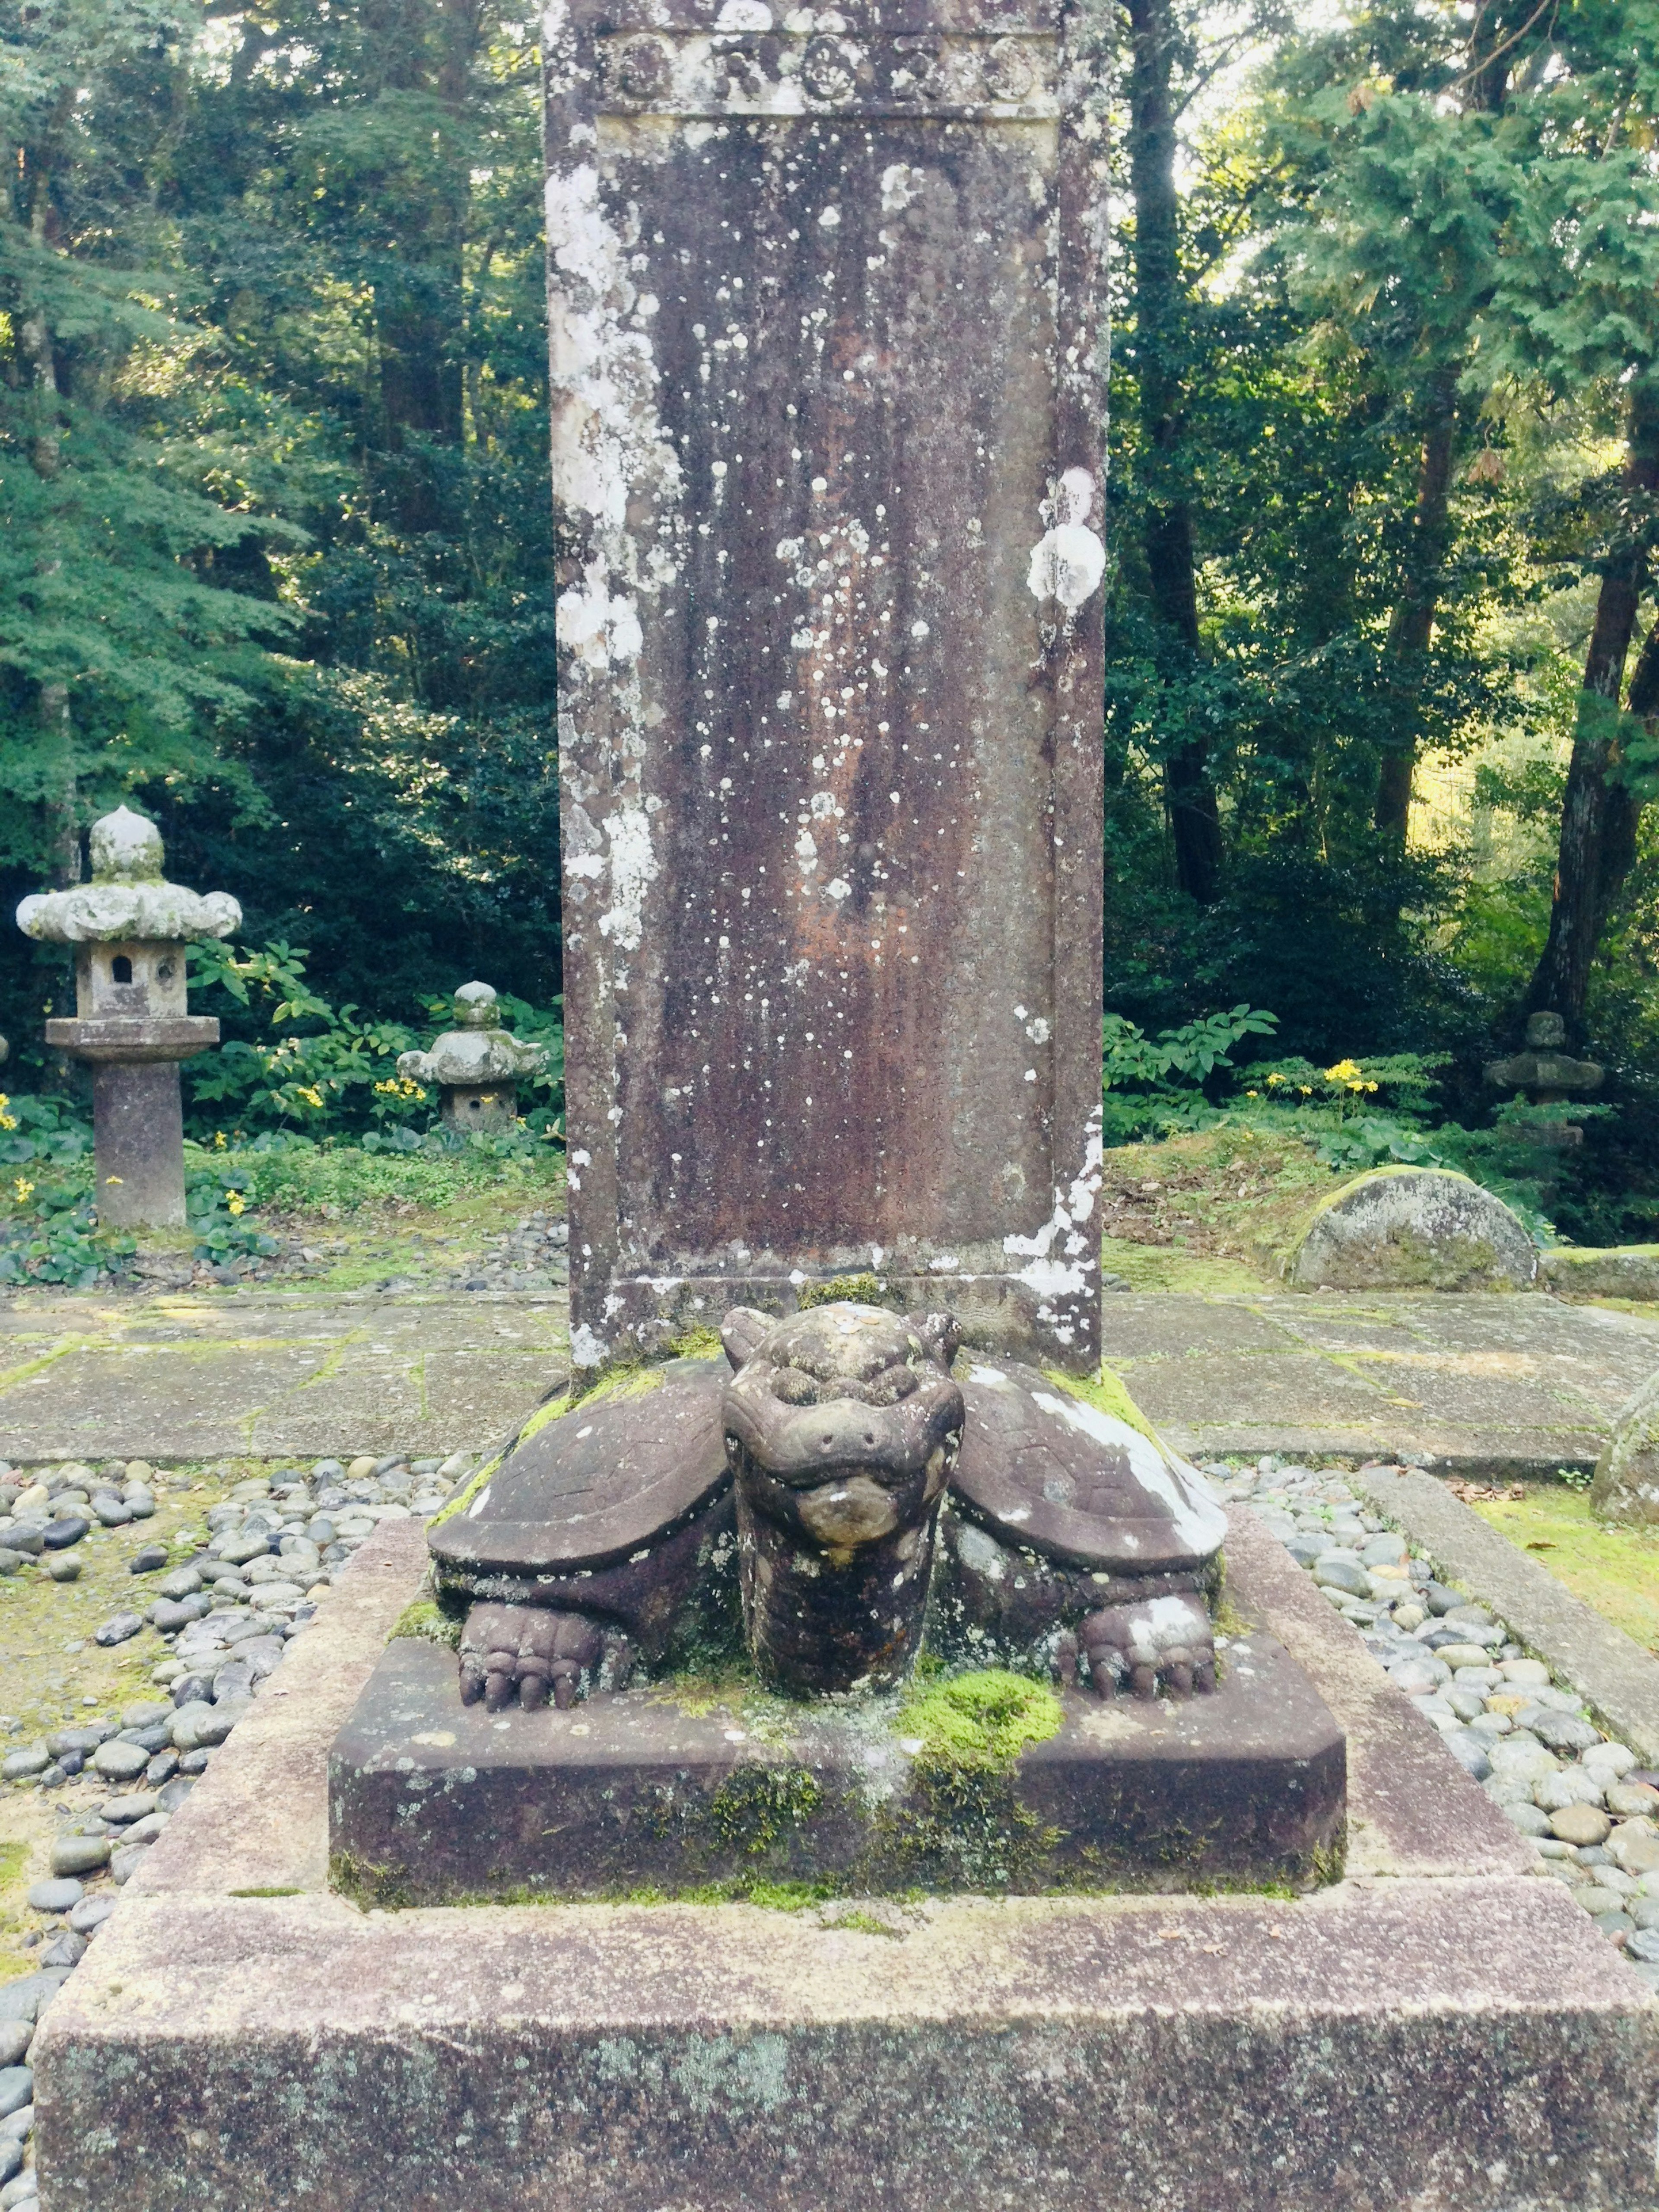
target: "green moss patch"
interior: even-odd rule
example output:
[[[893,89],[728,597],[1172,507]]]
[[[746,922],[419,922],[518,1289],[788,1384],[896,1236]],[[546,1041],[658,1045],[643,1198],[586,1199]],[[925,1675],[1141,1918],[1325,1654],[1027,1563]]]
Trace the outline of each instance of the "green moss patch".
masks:
[[[1085,1378],[1045,1368],[1044,1376],[1062,1395],[1067,1395],[1130,1426],[1162,1449],[1161,1442],[1152,1425],[1134,1403],[1122,1378],[1103,1364],[1097,1378]]]
[[[1468,1500],[1471,1507],[1511,1542],[1543,1565],[1578,1597],[1648,1650],[1659,1655],[1659,1531],[1613,1527],[1595,1520],[1587,1494],[1562,1486],[1529,1486],[1522,1499]]]
[[[848,1275],[801,1286],[797,1294],[797,1309],[805,1311],[830,1303],[844,1301],[874,1306],[896,1307],[898,1303],[896,1294],[871,1273]]]
[[[462,1624],[447,1616],[434,1601],[420,1598],[406,1607],[393,1625],[387,1640],[414,1639],[428,1641],[452,1650],[459,1648]]]
[[[982,1773],[1006,1773],[1028,1744],[1052,1738],[1063,1724],[1063,1711],[1059,1698],[1046,1686],[1005,1669],[994,1668],[951,1677],[912,1692],[897,1712],[896,1725],[900,1735],[921,1740],[916,1764],[922,1768],[950,1768]]]

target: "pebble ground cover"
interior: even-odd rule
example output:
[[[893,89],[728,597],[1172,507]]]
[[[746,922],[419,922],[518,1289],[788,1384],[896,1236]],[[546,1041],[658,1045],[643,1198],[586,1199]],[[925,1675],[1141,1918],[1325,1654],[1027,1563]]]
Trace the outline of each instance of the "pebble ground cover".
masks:
[[[156,1469],[143,1461],[15,1471],[0,1462],[0,2212],[33,2200],[31,2045],[36,2018],[95,1938],[119,1892],[301,1632],[332,1576],[382,1518],[429,1516],[471,1468],[469,1455],[446,1460],[321,1460],[304,1468],[222,1462],[210,1468]]]
[[[330,1580],[380,1519],[434,1512],[471,1461],[452,1459],[155,1468],[143,1462],[13,1471],[0,1462],[0,2212],[27,2211],[34,2197],[29,2051],[36,2019],[95,1939],[121,1888],[274,1673]],[[1347,1465],[1293,1466],[1270,1457],[1250,1466],[1212,1461],[1203,1470],[1225,1499],[1247,1500],[1358,1632],[1375,1660],[1437,1730],[1455,1760],[1534,1844],[1540,1878],[1559,1880],[1641,1977],[1659,1993],[1659,1776],[1596,1726],[1571,1686],[1553,1679],[1489,1611],[1448,1585],[1355,1494]]]
[[[1574,1688],[1527,1652],[1491,1611],[1435,1578],[1431,1565],[1358,1498],[1343,1468],[1285,1466],[1269,1457],[1246,1469],[1214,1462],[1205,1469],[1226,1498],[1248,1501],[1359,1633],[1367,1649],[1439,1733],[1448,1751],[1534,1846],[1540,1875],[1559,1880],[1655,1990],[1659,1992],[1659,1771],[1644,1769],[1635,1753],[1597,1728]]]

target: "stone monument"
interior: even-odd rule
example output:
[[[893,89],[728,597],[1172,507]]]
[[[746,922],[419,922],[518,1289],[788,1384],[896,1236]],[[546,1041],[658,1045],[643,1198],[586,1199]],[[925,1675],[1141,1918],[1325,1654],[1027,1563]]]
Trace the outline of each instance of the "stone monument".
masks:
[[[179,1063],[218,1042],[218,1021],[188,1014],[185,947],[192,940],[229,936],[241,923],[240,904],[224,892],[203,896],[163,880],[163,842],[154,823],[124,805],[94,823],[90,833],[91,883],[24,898],[17,910],[18,927],[35,939],[76,946],[76,1016],[46,1021],[46,1039],[93,1068],[96,1203],[100,1223],[109,1227],[177,1227],[185,1221]]]
[[[459,987],[453,997],[454,1029],[440,1035],[426,1051],[409,1051],[398,1056],[398,1073],[407,1079],[440,1088],[441,1119],[453,1128],[489,1131],[511,1127],[518,1115],[517,1084],[541,1069],[545,1057],[542,1048],[514,1037],[503,1028],[495,990],[477,981]]]
[[[757,0],[669,0],[652,9],[575,0],[546,48],[553,473],[559,536],[560,712],[574,1356],[583,1367],[744,1302],[774,1310],[803,1285],[872,1273],[919,1307],[947,1292],[971,1342],[1021,1346],[1084,1372],[1097,1361],[1104,226],[1107,191],[1105,11],[1017,0],[787,13]]]
[[[1543,1010],[1528,1016],[1525,1030],[1526,1048],[1519,1054],[1486,1064],[1484,1073],[1486,1083],[1507,1093],[1523,1092],[1537,1106],[1562,1106],[1575,1097],[1591,1094],[1601,1088],[1606,1072],[1599,1063],[1571,1058],[1565,1051],[1565,1024],[1559,1013]],[[1567,1149],[1583,1143],[1583,1128],[1561,1115],[1548,1117],[1533,1128],[1539,1143]]]

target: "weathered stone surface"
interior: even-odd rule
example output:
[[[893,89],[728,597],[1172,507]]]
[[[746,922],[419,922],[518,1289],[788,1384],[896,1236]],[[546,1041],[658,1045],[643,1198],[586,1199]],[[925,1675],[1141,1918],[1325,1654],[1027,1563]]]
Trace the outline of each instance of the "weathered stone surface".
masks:
[[[1003,2212],[1012,2198],[1057,2212],[1364,2212],[1406,2204],[1430,2212],[1646,2212],[1651,2202],[1650,2112],[1659,2087],[1659,2016],[1640,1984],[1560,1885],[1516,1875],[1528,1850],[1279,1549],[1241,1511],[1229,1540],[1235,1580],[1305,1664],[1350,1735],[1353,1877],[1306,1901],[1224,1896],[942,1901],[864,1925],[734,1906],[501,1908],[366,1915],[325,1891],[324,1755],[422,1571],[420,1530],[390,1523],[365,1546],[286,1663],[287,1697],[260,1700],[136,1873],[32,2052],[43,2199],[57,2212],[261,2211],[310,2199],[337,2211],[635,2212],[668,2200],[713,2212],[776,2201],[806,2212],[868,2201]]]
[[[1201,1570],[1215,1557],[1226,1534],[1226,1516],[1196,1473],[1140,1425],[1084,1400],[1018,1362],[975,1360],[963,1380],[968,1415],[952,1486],[969,1511],[1005,1539],[1074,1565],[1127,1576]]]
[[[935,23],[922,5],[849,6],[818,31],[748,5],[720,21],[686,0],[635,20],[578,0],[548,53],[554,485],[560,514],[561,757],[574,1360],[591,1366],[623,1340],[749,1304],[787,1311],[802,1282],[873,1271],[921,1305],[944,1277],[970,1336],[1089,1368],[1099,1346],[1096,1221],[1099,1100],[1102,224],[1106,193],[1104,11],[994,0]]]
[[[23,1296],[0,1306],[5,1377],[0,1381],[0,1451],[15,1461],[94,1456],[210,1459],[228,1455],[445,1455],[511,1434],[566,1369],[562,1298],[462,1303],[436,1297],[416,1300],[243,1292],[229,1297],[183,1295],[155,1299]]]
[[[441,1117],[452,1125],[483,1129],[511,1127],[517,1112],[517,1084],[545,1064],[544,1048],[514,1037],[502,1027],[497,994],[492,987],[476,981],[461,986],[454,994],[453,1009],[457,1027],[439,1036],[427,1050],[400,1054],[397,1066],[402,1077],[440,1088]]]
[[[240,924],[240,907],[226,894],[204,897],[161,880],[162,843],[155,824],[123,807],[94,824],[90,836],[94,882],[23,900],[17,923],[32,938],[76,945],[76,1016],[47,1020],[46,1039],[94,1068],[96,1205],[105,1227],[180,1227],[185,1221],[179,1063],[218,1042],[217,1020],[187,1015],[185,941],[225,936]]]
[[[1659,1526],[1659,1370],[1656,1372],[1620,1411],[1611,1437],[1597,1462],[1590,1492],[1591,1505],[1598,1516],[1613,1522]]]
[[[1539,1269],[1543,1285],[1562,1297],[1609,1297],[1645,1302],[1659,1301],[1659,1244],[1603,1248],[1558,1247],[1539,1254]]]
[[[1413,1289],[1463,1291],[1531,1288],[1537,1273],[1537,1253],[1523,1225],[1507,1206],[1468,1178],[1444,1170],[1391,1166],[1358,1176],[1320,1206],[1311,1218],[1290,1267],[1291,1281],[1301,1286],[1340,1289]]]
[[[893,1687],[908,1675],[918,1650],[930,1588],[938,1510],[955,1464],[965,1413],[962,1392],[948,1371],[960,1339],[953,1318],[943,1314],[900,1319],[882,1309],[836,1301],[775,1323],[753,1310],[736,1309],[725,1317],[721,1336],[736,1370],[723,1397],[722,1422],[735,1480],[742,1600],[747,1648],[763,1679],[797,1697]]]
[[[969,1890],[1029,1893],[1081,1884],[1168,1889],[1277,1881],[1304,1887],[1335,1861],[1343,1811],[1344,1755],[1341,1735],[1306,1679],[1271,1636],[1243,1638],[1231,1671],[1214,1692],[1182,1703],[1102,1703],[1086,1691],[1067,1691],[1059,1733],[1027,1747],[1006,1777],[930,1766],[884,1706],[861,1712],[809,1705],[786,1736],[775,1719],[763,1741],[750,1737],[732,1710],[684,1710],[668,1686],[592,1698],[567,1712],[459,1707],[450,1655],[415,1638],[391,1644],[332,1750],[330,1765],[331,1857],[339,1880],[366,1904],[423,1905],[507,1896],[622,1897],[645,1888],[672,1896],[720,1884],[817,1881],[854,1894]]]

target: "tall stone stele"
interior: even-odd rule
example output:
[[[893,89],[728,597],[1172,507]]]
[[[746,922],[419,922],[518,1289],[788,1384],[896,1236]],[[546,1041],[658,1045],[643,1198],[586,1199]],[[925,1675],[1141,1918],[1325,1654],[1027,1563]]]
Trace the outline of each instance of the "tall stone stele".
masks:
[[[455,1028],[439,1036],[426,1051],[408,1051],[398,1058],[398,1074],[408,1079],[440,1089],[441,1120],[453,1127],[477,1130],[510,1128],[517,1116],[517,1084],[540,1071],[545,1058],[543,1048],[516,1038],[502,1027],[496,991],[487,984],[473,981],[458,988],[453,998]]]
[[[89,836],[92,882],[23,899],[16,911],[19,928],[37,940],[75,946],[77,1016],[46,1021],[46,1041],[93,1066],[97,1203],[100,1223],[113,1227],[180,1226],[185,1218],[179,1062],[210,1048],[220,1039],[217,1019],[187,1013],[185,949],[190,941],[227,937],[240,926],[238,901],[222,892],[203,896],[163,880],[163,845],[155,824],[123,806],[94,824]]]
[[[900,1303],[948,1302],[970,1341],[1085,1370],[1098,1358],[1104,293],[1108,10],[1097,0],[847,0],[831,12],[730,0],[571,0],[551,15],[546,46],[553,475],[559,534],[560,713],[574,1357],[586,1367],[742,1304],[778,1314],[811,1284],[872,1275]]]

